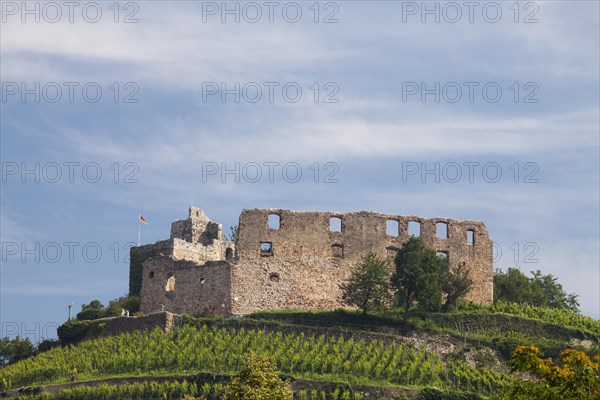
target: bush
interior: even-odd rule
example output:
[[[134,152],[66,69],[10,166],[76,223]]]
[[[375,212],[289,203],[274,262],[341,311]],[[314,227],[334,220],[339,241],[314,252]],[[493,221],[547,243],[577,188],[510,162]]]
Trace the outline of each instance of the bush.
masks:
[[[23,387],[18,390],[19,394],[28,395],[37,395],[41,393],[43,389],[43,387],[39,386],[30,386],[26,387]]]
[[[36,350],[29,338],[22,339],[18,335],[15,339],[11,339],[7,336],[0,340],[0,367],[1,367],[7,364],[12,364],[16,362],[35,355]]]
[[[93,320],[105,317],[107,316],[107,311],[102,303],[98,300],[93,300],[88,304],[82,304],[82,310],[76,315],[76,319],[81,321],[86,320]]]
[[[470,393],[450,392],[432,388],[427,388],[422,390],[418,400],[481,400],[484,398],[476,394]]]
[[[128,310],[131,316],[139,311],[140,303],[140,298],[137,296],[124,296],[117,299],[110,301],[106,311],[107,316],[120,316],[122,309]]]
[[[555,363],[551,358],[543,359],[539,357],[539,349],[532,345],[518,347],[512,354],[509,364],[512,370],[530,374],[536,380],[517,380],[515,384],[508,387],[502,399],[511,400],[547,399],[552,400],[556,399],[567,400],[590,400],[600,398],[600,357],[590,358],[582,352],[571,349],[564,350],[561,354],[559,363]]]
[[[274,400],[293,400],[293,392],[288,389],[288,383],[281,380],[276,366],[273,362],[266,358],[250,353],[247,357],[239,371],[233,378],[230,387],[228,400],[261,400],[265,399]]]
[[[361,263],[355,266],[352,271],[352,274],[348,282],[339,285],[342,292],[342,301],[349,306],[355,306],[361,309],[363,314],[367,314],[370,310],[382,309],[389,305],[390,295],[389,268],[389,264],[387,260],[380,260],[374,253],[370,252],[363,258]]]
[[[97,335],[101,332],[104,325],[95,321],[87,320],[82,321],[72,320],[58,327],[57,334],[62,344],[76,344],[82,341],[88,335]]]
[[[578,312],[579,308],[578,296],[572,293],[570,294],[565,291],[560,283],[558,283],[557,278],[550,274],[544,275],[539,271],[531,271],[532,277],[528,277],[516,268],[508,268],[505,274],[500,268],[496,270],[494,276],[494,302],[502,301],[507,302],[513,302],[541,307],[546,307],[563,309]]]
[[[442,291],[441,272],[448,268],[448,259],[444,257],[438,257],[435,251],[427,247],[420,238],[411,236],[407,243],[398,251],[395,260],[396,271],[392,278],[392,284],[396,292],[397,303],[407,312],[415,301],[422,308],[428,311],[439,311],[442,306]]]
[[[44,339],[46,340],[42,340],[37,346],[37,350],[39,354],[40,353],[44,352],[61,345],[61,341],[58,339]]]

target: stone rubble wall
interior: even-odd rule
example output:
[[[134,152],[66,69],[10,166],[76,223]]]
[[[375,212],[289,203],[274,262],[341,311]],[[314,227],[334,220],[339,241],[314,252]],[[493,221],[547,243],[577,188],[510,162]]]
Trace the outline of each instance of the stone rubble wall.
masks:
[[[170,256],[151,257],[145,261],[143,271],[140,310],[146,313],[158,312],[162,310],[178,314],[209,315],[231,315],[231,265],[226,261],[210,261],[200,265],[192,261],[177,260]],[[172,290],[167,290],[168,279],[172,279]]]
[[[174,259],[193,261],[200,264],[210,261],[226,260],[226,252],[227,248],[231,248],[233,252],[235,248],[234,243],[226,241],[219,240],[210,245],[204,245],[197,243],[190,243],[180,239],[176,238],[171,239],[173,243],[171,256],[172,255]]]
[[[423,218],[415,216],[390,215],[364,211],[347,213],[327,212],[299,212],[277,209],[243,210],[240,217],[237,250],[238,260],[233,270],[233,314],[243,314],[264,309],[288,308],[309,309],[332,309],[341,307],[339,283],[348,279],[352,269],[370,250],[380,257],[392,260],[396,252],[408,239],[408,221],[421,223],[420,235],[426,245],[438,251],[447,252],[451,264],[464,263],[468,268],[475,285],[468,299],[489,304],[493,298],[492,242],[484,224],[478,221],[461,221],[445,218]],[[339,217],[342,221],[342,232],[331,232],[329,228],[330,217]],[[436,225],[439,221],[447,224],[448,238],[441,239],[436,237]],[[386,224],[388,220],[398,221],[398,236],[386,235]],[[269,229],[268,217],[271,213],[280,216],[280,229]],[[271,243],[272,255],[265,254],[260,248],[260,243]],[[474,244],[467,244],[467,230],[474,231]],[[334,257],[341,247],[343,257]]]
[[[244,314],[259,310],[288,308],[303,309],[333,309],[341,307],[339,284],[349,278],[352,269],[370,250],[382,258],[392,260],[398,250],[409,239],[408,225],[411,221],[420,223],[420,235],[426,245],[440,252],[446,253],[452,265],[465,264],[475,284],[467,298],[482,303],[490,303],[493,299],[493,282],[492,243],[485,225],[479,221],[462,221],[446,218],[428,218],[383,214],[366,211],[344,213],[334,212],[301,212],[277,209],[260,209],[244,210],[240,216],[237,243],[233,243],[222,239],[221,225],[211,221],[201,209],[191,207],[188,220],[173,222],[171,239],[138,248],[156,255],[146,259],[143,265],[141,299],[141,307],[144,312],[160,311],[162,303],[167,311],[203,315],[221,315]],[[329,231],[330,217],[341,218],[341,232]],[[447,223],[447,238],[436,237],[436,223]],[[398,222],[398,231],[388,236],[385,224],[390,220]],[[269,215],[279,216],[279,229],[269,229],[268,221]],[[172,275],[175,280],[175,290],[167,290],[167,282]],[[466,243],[468,230],[473,232],[473,244]],[[269,251],[261,250],[261,244],[271,246]]]
[[[141,317],[119,317],[108,319],[106,320],[104,328],[102,332],[102,336],[115,336],[129,332],[142,331],[146,330],[151,331],[158,327],[164,332],[167,333],[175,327],[180,327],[182,324],[182,319],[181,315],[176,315],[169,312],[160,312]]]
[[[171,239],[176,238],[184,240],[191,243],[199,243],[206,246],[222,239],[223,234],[221,225],[210,220],[210,219],[201,209],[194,207],[190,207],[188,219],[173,222],[171,228]]]

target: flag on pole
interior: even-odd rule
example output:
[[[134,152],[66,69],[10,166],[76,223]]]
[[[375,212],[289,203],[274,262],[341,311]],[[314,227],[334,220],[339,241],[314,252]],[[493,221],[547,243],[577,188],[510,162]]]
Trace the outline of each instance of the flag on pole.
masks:
[[[147,225],[148,223],[143,217],[140,213],[139,215],[138,226],[138,246],[140,246],[141,242],[141,223],[145,224]]]

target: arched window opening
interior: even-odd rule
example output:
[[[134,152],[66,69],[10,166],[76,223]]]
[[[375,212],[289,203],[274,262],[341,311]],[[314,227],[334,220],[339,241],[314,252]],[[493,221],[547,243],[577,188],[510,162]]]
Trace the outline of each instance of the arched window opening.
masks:
[[[169,274],[166,284],[165,289],[165,291],[169,292],[173,292],[175,289],[175,278],[173,274]]]
[[[331,246],[332,253],[332,257],[335,258],[343,258],[344,256],[343,245],[337,244],[335,244]]]
[[[389,259],[391,261],[395,260],[397,254],[399,249],[395,247],[387,247],[386,249],[386,253],[387,259]]]

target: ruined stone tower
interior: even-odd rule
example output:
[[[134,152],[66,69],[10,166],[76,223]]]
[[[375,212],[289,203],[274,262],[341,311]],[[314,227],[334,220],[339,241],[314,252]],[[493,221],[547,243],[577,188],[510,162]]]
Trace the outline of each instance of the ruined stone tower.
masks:
[[[474,286],[467,298],[482,303],[490,303],[493,298],[492,242],[484,224],[478,221],[461,221],[445,218],[424,218],[413,216],[390,215],[364,211],[346,213],[326,212],[300,212],[278,209],[244,210],[240,216],[236,243],[224,240],[221,225],[210,220],[201,209],[190,207],[188,219],[172,223],[170,239],[130,249],[132,258],[130,290],[135,293],[136,283],[141,299],[141,311],[149,313],[164,309],[171,312],[204,315],[221,315],[244,314],[259,310],[284,308],[305,309],[333,309],[341,306],[339,284],[349,278],[351,269],[370,250],[380,257],[392,259],[398,250],[409,238],[409,224],[412,233],[421,237],[425,244],[448,257],[451,264],[461,263],[468,267]]]

